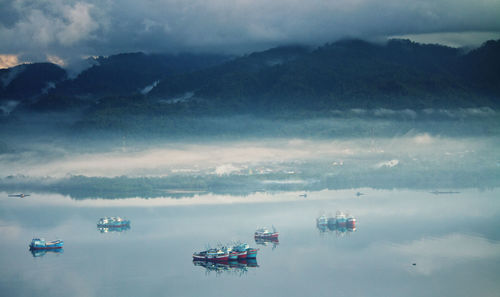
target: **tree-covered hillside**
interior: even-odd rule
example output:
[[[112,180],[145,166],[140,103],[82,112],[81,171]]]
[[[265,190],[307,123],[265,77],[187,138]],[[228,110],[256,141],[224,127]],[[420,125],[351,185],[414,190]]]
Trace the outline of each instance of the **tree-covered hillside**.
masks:
[[[203,99],[221,108],[262,111],[287,109],[318,110],[333,108],[352,108],[356,107],[371,108],[381,107],[398,109],[402,108],[498,106],[500,94],[498,87],[500,83],[499,73],[497,65],[500,54],[500,41],[491,41],[469,53],[464,53],[458,49],[436,45],[424,45],[404,40],[392,40],[383,45],[370,43],[359,40],[345,40],[322,46],[312,51],[298,51],[294,58],[279,63],[262,65],[262,59],[254,62],[257,67],[252,67],[251,61],[252,55],[231,61],[221,65],[201,71],[165,79],[154,88],[150,95],[159,98],[173,98],[192,91],[195,98]]]
[[[200,129],[190,120],[202,117],[235,116],[244,114],[280,116],[288,114],[292,118],[330,116],[342,111],[355,109],[374,110],[378,109],[399,110],[411,109],[426,117],[425,109],[451,109],[484,107],[496,111],[500,106],[500,41],[490,41],[471,51],[438,45],[427,45],[404,40],[391,40],[384,44],[375,44],[360,40],[342,40],[315,48],[296,46],[279,47],[231,59],[215,55],[158,55],[135,53],[96,58],[94,66],[84,71],[74,79],[66,79],[66,71],[52,64],[32,64],[0,71],[3,87],[0,95],[17,94],[10,97],[20,102],[0,102],[8,117],[22,121],[24,111],[41,113],[75,111],[82,117],[74,119],[78,128],[96,127],[100,129],[129,129],[133,126],[135,130],[189,132]]]

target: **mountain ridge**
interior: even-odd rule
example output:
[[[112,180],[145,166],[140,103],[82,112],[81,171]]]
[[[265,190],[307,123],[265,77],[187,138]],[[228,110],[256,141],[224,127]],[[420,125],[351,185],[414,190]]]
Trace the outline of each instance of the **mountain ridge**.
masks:
[[[288,112],[324,112],[330,110],[358,108],[371,109],[375,108],[404,109],[489,107],[497,110],[500,106],[500,40],[486,42],[480,47],[467,52],[462,49],[432,44],[423,44],[401,39],[393,39],[384,44],[377,44],[357,39],[345,39],[313,48],[299,45],[283,46],[232,58],[220,55],[186,54],[173,55],[134,53],[127,53],[93,59],[94,65],[73,78],[69,78],[66,71],[57,65],[46,63],[37,63],[0,70],[0,105],[7,115],[10,111],[6,101],[18,111],[26,110],[40,112],[63,111],[70,109],[87,110],[84,116],[93,117],[97,113],[103,115],[124,116],[135,114],[162,115],[211,115],[249,113],[262,114]],[[25,70],[13,79],[9,76],[13,71],[31,68],[31,72]],[[20,105],[11,104],[11,100],[20,100]]]

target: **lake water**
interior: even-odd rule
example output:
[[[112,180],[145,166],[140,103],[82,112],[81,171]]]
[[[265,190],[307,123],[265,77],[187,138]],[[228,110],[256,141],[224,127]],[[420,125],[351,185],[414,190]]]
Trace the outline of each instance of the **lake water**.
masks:
[[[339,296],[497,296],[500,291],[500,205],[498,189],[481,190],[466,189],[456,193],[433,194],[423,190],[379,190],[365,189],[309,192],[306,199],[299,192],[259,193],[243,197],[227,195],[204,195],[181,199],[125,199],[115,200],[97,199],[75,200],[65,196],[33,193],[24,199],[7,197],[7,193],[0,193],[0,291],[2,296]],[[207,246],[231,241],[243,241],[260,248],[256,263],[242,263],[204,267],[193,263],[191,254]],[[357,218],[357,228],[353,231],[320,231],[314,220],[321,214],[335,214],[336,210],[348,212]],[[32,237],[59,238],[65,241],[64,251],[33,254],[27,248]],[[100,232],[95,224],[103,216],[122,216],[131,220],[131,228],[122,232]],[[257,227],[272,225],[280,232],[279,244],[257,245],[252,236]],[[357,197],[357,191],[366,194]]]

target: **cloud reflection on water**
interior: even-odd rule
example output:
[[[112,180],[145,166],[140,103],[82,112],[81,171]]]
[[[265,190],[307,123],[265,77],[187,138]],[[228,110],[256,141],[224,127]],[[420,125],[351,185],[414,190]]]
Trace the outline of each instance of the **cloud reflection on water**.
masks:
[[[453,233],[438,237],[426,237],[404,244],[395,244],[390,249],[396,253],[411,258],[416,263],[414,270],[419,273],[425,275],[430,275],[439,270],[445,268],[449,268],[459,264],[461,265],[465,262],[481,259],[495,259],[500,257],[500,242],[489,240],[479,235],[475,235],[458,233]]]

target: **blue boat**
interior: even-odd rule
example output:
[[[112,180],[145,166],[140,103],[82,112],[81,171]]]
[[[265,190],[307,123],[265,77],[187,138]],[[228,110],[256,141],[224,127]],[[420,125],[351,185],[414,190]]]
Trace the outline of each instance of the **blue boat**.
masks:
[[[255,248],[248,248],[247,251],[247,259],[256,259],[257,255],[257,253],[259,249]]]
[[[233,247],[233,251],[237,252],[238,254],[238,259],[245,259],[249,258],[254,259],[257,257],[257,253],[259,249],[248,247],[250,246],[246,243],[241,243]]]
[[[232,250],[237,253],[237,259],[241,260],[242,259],[246,259],[247,257],[247,250],[249,249],[249,245],[246,243],[241,243],[236,245],[235,245]]]
[[[41,250],[56,249],[60,249],[62,248],[64,243],[62,240],[46,241],[42,238],[33,238],[29,246],[31,250]]]

